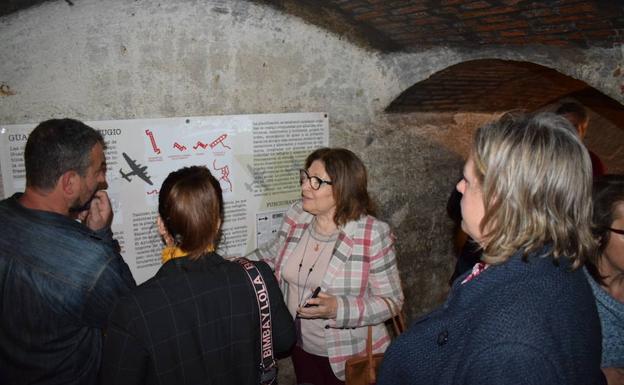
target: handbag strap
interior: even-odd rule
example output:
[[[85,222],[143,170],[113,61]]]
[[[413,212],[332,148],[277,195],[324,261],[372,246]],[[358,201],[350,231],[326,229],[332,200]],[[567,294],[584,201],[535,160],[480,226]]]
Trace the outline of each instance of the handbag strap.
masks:
[[[376,375],[375,368],[373,363],[372,340],[372,326],[368,325],[367,345],[366,349],[367,355],[367,359],[368,363],[367,368],[369,370],[368,377],[371,383],[376,383]]]
[[[269,377],[276,368],[276,363],[273,352],[273,341],[272,337],[270,304],[267,286],[260,272],[254,264],[245,258],[239,258],[234,261],[242,266],[252,284],[252,286],[255,292],[258,305],[260,324],[260,329],[261,339],[260,337],[261,347],[260,351],[261,357],[260,368],[263,374],[267,373]]]
[[[393,328],[395,332],[395,337],[398,336],[405,331],[405,323],[404,316],[402,312],[391,298],[382,297],[382,298],[388,307],[390,311]]]
[[[395,302],[391,298],[381,297],[383,299],[391,313],[391,318],[395,334],[395,338],[405,331],[405,322],[403,313],[399,309]],[[367,356],[372,357],[372,326],[368,326],[367,349]]]
[[[395,302],[391,298],[382,297],[382,298],[388,307],[390,311],[393,324],[394,331],[396,336],[400,335],[405,329],[404,323],[405,324],[402,312],[398,308]],[[372,327],[370,324],[367,329],[366,355],[368,363],[367,368],[369,370],[368,377],[371,382],[372,383],[376,382],[376,376],[375,367],[373,363],[372,332]]]

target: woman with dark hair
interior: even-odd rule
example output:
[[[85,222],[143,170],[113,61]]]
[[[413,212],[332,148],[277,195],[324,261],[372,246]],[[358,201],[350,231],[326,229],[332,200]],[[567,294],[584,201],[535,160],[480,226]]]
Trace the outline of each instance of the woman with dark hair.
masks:
[[[602,360],[601,365],[609,384],[624,384],[624,175],[606,175],[594,182],[594,210],[593,221],[594,225],[593,232],[598,241],[598,250],[588,262],[586,266],[590,276],[589,280],[595,297],[602,328]]]
[[[235,262],[226,261],[216,253],[223,216],[223,203],[220,185],[207,168],[194,166],[172,172],[164,181],[159,194],[159,206],[158,229],[167,246],[163,252],[163,265],[154,277],[142,284],[128,296],[121,299],[113,311],[107,332],[101,376],[103,384],[260,384],[260,317],[257,296],[243,267]],[[295,341],[294,325],[271,270],[265,263],[255,262],[256,266],[265,282],[269,297],[274,355],[287,352]]]
[[[383,322],[392,316],[385,299],[392,301],[398,309],[402,306],[403,296],[394,251],[394,238],[387,224],[374,218],[375,208],[368,194],[366,169],[360,159],[351,151],[340,148],[321,148],[309,155],[300,174],[302,200],[294,204],[287,213],[277,237],[273,242],[256,250],[251,256],[265,261],[273,267],[291,313],[296,319],[298,338],[292,357],[298,384],[306,383],[318,385],[343,383],[345,374],[345,361],[352,356],[365,354],[368,325],[373,325],[373,348],[375,353],[385,351],[390,339]],[[314,288],[319,288],[316,297],[311,298]]]
[[[413,384],[449,385],[456,384],[537,385],[549,384],[588,385],[605,383],[600,368],[600,325],[591,289],[580,267],[596,245],[590,229],[592,211],[591,194],[591,164],[588,153],[568,121],[551,113],[533,115],[506,115],[498,121],[479,128],[457,189],[461,194],[462,229],[483,248],[481,262],[455,280],[445,304],[416,322],[391,345],[385,354],[378,385]]]

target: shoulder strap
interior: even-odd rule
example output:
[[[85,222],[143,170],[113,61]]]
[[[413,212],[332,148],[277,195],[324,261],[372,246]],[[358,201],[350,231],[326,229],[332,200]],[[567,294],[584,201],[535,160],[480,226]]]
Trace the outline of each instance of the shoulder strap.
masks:
[[[394,301],[391,298],[383,297],[382,298],[390,310],[393,327],[395,333],[395,337],[399,336],[405,329],[405,323],[403,314]]]
[[[268,289],[260,272],[254,264],[245,258],[239,258],[234,261],[241,265],[249,278],[256,295],[258,305],[260,322],[261,360],[260,367],[263,372],[267,372],[276,367],[276,362],[274,358],[273,350],[272,329],[269,295],[268,294]]]

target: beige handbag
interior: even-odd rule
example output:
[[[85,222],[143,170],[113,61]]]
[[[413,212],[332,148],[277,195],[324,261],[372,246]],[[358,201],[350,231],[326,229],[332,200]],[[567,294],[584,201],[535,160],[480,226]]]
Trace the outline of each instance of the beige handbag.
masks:
[[[366,385],[375,384],[378,370],[383,359],[383,353],[372,354],[372,326],[368,326],[368,333],[366,347],[366,356],[355,356],[348,359],[345,364],[346,385]],[[391,319],[393,328],[395,338],[404,331],[405,327],[404,317],[402,313],[391,299],[383,298],[392,315]]]

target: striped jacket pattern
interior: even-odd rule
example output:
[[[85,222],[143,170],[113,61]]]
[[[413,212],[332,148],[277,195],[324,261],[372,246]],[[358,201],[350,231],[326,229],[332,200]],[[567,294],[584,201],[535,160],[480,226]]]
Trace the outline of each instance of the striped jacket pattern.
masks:
[[[335,375],[340,379],[344,380],[345,361],[352,356],[365,354],[368,325],[373,325],[373,348],[375,353],[385,351],[390,342],[390,338],[383,322],[391,317],[391,313],[383,298],[389,298],[401,308],[404,301],[394,248],[394,237],[387,224],[371,216],[362,216],[357,221],[352,221],[341,227],[328,268],[321,285],[322,291],[337,297],[337,319],[326,319],[325,336],[329,360]],[[315,216],[303,211],[301,202],[295,202],[287,212],[277,236],[274,240],[252,252],[247,258],[263,260],[273,268],[281,289],[286,297],[288,290],[288,283],[282,279],[282,271],[298,243]]]

